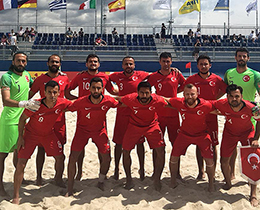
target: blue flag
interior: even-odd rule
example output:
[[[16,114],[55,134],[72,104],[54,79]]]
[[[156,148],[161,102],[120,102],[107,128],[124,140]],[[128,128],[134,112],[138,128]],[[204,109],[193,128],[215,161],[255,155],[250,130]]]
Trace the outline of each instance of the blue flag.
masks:
[[[52,1],[50,4],[49,2],[50,11],[55,10],[66,9],[66,0],[56,0]]]
[[[221,10],[229,10],[229,0],[219,0],[216,5],[214,9],[214,11]]]

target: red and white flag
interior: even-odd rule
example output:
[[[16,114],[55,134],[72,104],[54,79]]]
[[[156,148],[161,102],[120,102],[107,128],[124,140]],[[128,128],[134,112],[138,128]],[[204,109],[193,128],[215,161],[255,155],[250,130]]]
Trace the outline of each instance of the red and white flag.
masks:
[[[244,177],[248,182],[252,184],[256,184],[260,183],[260,147],[256,148],[254,148],[250,146],[240,146],[239,149],[239,159],[240,171],[242,175],[243,179]]]

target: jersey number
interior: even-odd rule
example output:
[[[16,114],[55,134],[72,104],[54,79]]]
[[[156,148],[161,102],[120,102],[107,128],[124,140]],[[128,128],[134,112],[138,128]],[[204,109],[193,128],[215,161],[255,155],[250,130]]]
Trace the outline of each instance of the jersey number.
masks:
[[[119,90],[121,90],[122,92],[123,88],[123,83],[119,83]]]
[[[90,83],[88,82],[83,82],[83,90],[86,89],[84,90],[89,90],[90,86]]]

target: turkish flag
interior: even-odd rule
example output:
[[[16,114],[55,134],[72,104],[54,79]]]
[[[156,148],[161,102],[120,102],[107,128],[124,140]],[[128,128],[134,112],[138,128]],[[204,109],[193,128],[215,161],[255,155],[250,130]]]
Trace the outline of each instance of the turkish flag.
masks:
[[[239,155],[240,171],[242,175],[242,177],[249,181],[249,183],[253,184],[257,184],[260,183],[260,148],[254,148],[250,146],[240,146],[239,149]]]
[[[189,63],[186,63],[185,68],[191,68],[191,62],[187,62]]]

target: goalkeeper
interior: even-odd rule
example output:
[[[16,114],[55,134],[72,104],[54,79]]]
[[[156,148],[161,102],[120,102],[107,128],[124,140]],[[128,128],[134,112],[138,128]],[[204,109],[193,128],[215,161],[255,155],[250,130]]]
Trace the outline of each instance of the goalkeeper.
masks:
[[[1,114],[0,121],[0,196],[7,197],[8,195],[4,188],[3,183],[4,163],[5,159],[8,155],[8,153],[14,152],[14,165],[16,166],[17,160],[17,152],[13,151],[16,149],[18,137],[18,124],[20,116],[25,108],[35,111],[39,109],[40,103],[32,100],[28,101],[29,89],[32,83],[32,80],[29,73],[25,71],[25,67],[27,64],[27,55],[22,52],[16,52],[13,57],[12,64],[9,69],[9,71],[2,76],[0,83],[2,99],[4,108]]]

